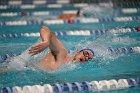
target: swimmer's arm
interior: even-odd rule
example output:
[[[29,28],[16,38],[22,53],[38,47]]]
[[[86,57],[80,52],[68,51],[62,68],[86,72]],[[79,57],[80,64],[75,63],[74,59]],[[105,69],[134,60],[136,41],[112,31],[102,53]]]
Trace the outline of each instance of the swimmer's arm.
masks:
[[[49,47],[51,51],[56,58],[57,60],[58,54],[64,56],[59,58],[61,58],[61,59],[66,56],[67,52],[66,48],[64,46],[58,39],[56,36],[48,27],[44,26],[43,26],[40,31],[40,35],[42,40],[42,42],[37,45],[32,47],[29,51],[29,53],[34,54],[36,54],[40,52],[46,48],[47,47]]]
[[[43,41],[38,44],[30,48],[32,49],[29,49],[29,53],[34,55],[39,53],[45,49],[45,48],[49,46],[51,37],[51,31],[47,28],[49,27],[43,26],[42,26],[40,30],[40,36],[42,40]]]
[[[64,46],[58,39],[56,36],[48,27],[44,26],[43,26],[40,31],[40,35],[43,42],[45,42],[45,45],[51,49],[51,52],[55,52],[56,53],[62,52],[63,51],[61,50],[66,51],[65,47]]]
[[[40,36],[42,40],[42,41],[47,42],[49,43],[47,44],[49,44],[51,37],[51,33],[52,33],[48,27],[44,26],[42,26],[40,32]]]
[[[64,59],[67,55],[67,53],[68,55],[67,50],[62,43],[56,36],[52,31],[51,33],[50,42],[49,47],[51,51],[55,58],[56,64],[55,65],[59,67],[59,65],[61,65]],[[56,68],[57,68],[57,67],[56,66]]]

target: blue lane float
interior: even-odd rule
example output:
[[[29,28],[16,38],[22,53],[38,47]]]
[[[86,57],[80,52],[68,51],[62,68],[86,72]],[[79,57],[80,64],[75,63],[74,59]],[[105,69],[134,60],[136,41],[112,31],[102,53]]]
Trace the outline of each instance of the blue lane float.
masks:
[[[63,91],[65,91],[72,92],[73,90],[72,84],[70,83],[64,83],[63,86]]]
[[[20,53],[8,53],[10,54],[0,55],[0,63],[5,61],[9,58],[14,57],[20,55]]]
[[[82,91],[91,91],[91,87],[89,83],[90,82],[85,81],[81,83],[82,87],[81,85],[82,89]]]
[[[8,87],[5,87],[0,89],[0,93],[13,93],[12,88]]]
[[[108,50],[112,52],[110,53],[118,53],[116,54],[120,53],[124,53],[126,54],[129,53],[133,53],[134,52],[134,48],[109,48]]]
[[[113,48],[109,47],[108,50],[110,52],[113,54],[118,54],[122,53],[126,54],[133,53],[140,53],[140,46],[135,46],[137,47],[125,47],[117,48]],[[22,53],[16,53],[18,54],[14,53],[8,53],[10,54],[0,55],[0,61],[1,63],[6,61],[8,58],[17,56],[21,54]]]
[[[140,82],[136,80],[138,79],[129,78],[131,79],[127,79],[129,86],[132,87],[137,86],[139,83]]]
[[[67,93],[79,92],[83,92],[85,91],[90,92],[103,91],[116,90],[129,88],[133,87],[140,86],[140,79],[139,77],[137,78],[121,79],[116,80],[114,79],[109,80],[93,81],[88,82],[86,81],[82,82],[78,82],[70,83],[69,82],[65,83],[56,83],[52,85],[48,84],[42,85],[36,85],[30,86],[28,85],[21,87],[16,86],[11,88],[12,87],[5,87],[0,89],[0,93],[64,93],[69,92]]]
[[[80,83],[76,82],[75,82],[73,83],[72,83],[74,91],[82,91],[82,89]]]
[[[136,21],[140,20],[140,17],[138,16],[132,16],[134,17],[128,16],[124,16],[126,17],[121,17],[107,18],[85,18],[75,19],[63,20],[59,19],[55,20],[25,20],[11,21],[0,21],[0,25],[1,27],[6,26],[19,26],[34,25],[52,25],[56,24],[54,25],[58,24],[56,25],[68,24],[72,24],[87,23],[95,23],[110,22],[123,22]]]

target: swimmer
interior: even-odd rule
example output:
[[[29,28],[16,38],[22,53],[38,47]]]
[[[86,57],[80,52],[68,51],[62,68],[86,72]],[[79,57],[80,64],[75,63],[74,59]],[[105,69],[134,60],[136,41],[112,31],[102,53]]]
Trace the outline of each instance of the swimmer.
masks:
[[[47,48],[47,46],[50,50],[50,52],[45,55],[44,58],[41,59],[39,63],[39,67],[41,67],[41,69],[46,70],[50,70],[50,71],[54,70],[58,68],[63,64],[67,62],[85,62],[94,57],[94,53],[92,49],[86,48],[76,52],[74,55],[69,55],[67,50],[62,43],[63,42],[60,42],[53,32],[52,32],[48,27],[44,26],[42,28],[41,26],[40,32],[40,36],[42,40],[40,43],[34,46],[29,49],[29,54],[34,55],[35,55],[41,52]]]
[[[75,18],[80,17],[80,9],[76,12],[78,13],[66,13],[61,15],[56,18],[59,19],[63,19],[63,20],[67,19],[71,19]]]

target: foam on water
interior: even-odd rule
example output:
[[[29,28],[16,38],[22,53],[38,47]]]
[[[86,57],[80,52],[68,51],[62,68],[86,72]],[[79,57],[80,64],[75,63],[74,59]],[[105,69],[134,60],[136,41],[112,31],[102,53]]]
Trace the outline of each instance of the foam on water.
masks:
[[[28,54],[28,49],[20,55],[15,57],[13,57],[11,58],[9,63],[8,66],[9,69],[15,69],[19,70],[23,69],[27,66],[28,60],[29,59],[31,55]]]
[[[116,44],[117,44],[120,43],[118,44],[129,45],[133,43],[131,42],[135,43],[138,43],[136,39],[128,37],[117,37],[110,40]]]
[[[99,38],[94,41],[89,41],[85,40],[83,43],[83,41],[81,42],[77,45],[75,46],[77,47],[75,47],[77,51],[78,51],[84,48],[90,48],[94,50],[92,51],[94,51],[96,56],[100,56],[105,54],[106,55],[110,53],[108,52],[107,51],[108,47],[104,45],[104,38]]]
[[[86,17],[107,17],[116,16],[117,15],[117,11],[113,10],[113,7],[111,3],[109,4],[107,5],[109,6],[97,5],[90,5],[85,7],[81,9],[81,14],[79,15]]]
[[[32,46],[30,47],[24,51],[24,52],[17,56],[13,57],[7,60],[9,61],[8,65],[8,68],[11,69],[22,70],[27,67],[27,66],[30,62],[30,60],[29,60],[31,56],[31,54],[27,53],[30,51],[28,51]],[[33,45],[34,46],[35,45],[40,41],[36,41],[38,42]]]
[[[131,45],[131,44],[136,42],[136,40],[128,37],[120,37],[112,35],[109,35],[105,34],[93,41],[86,39],[84,40],[86,41],[81,41],[80,43],[75,46],[75,51],[78,51],[84,48],[89,48],[93,49],[93,50],[95,53],[95,57],[92,59],[100,59],[100,62],[104,62],[106,63],[110,62],[124,55],[125,54],[112,54],[111,51],[108,50],[109,47],[112,47],[117,44],[118,46],[118,44],[123,46],[127,45]]]

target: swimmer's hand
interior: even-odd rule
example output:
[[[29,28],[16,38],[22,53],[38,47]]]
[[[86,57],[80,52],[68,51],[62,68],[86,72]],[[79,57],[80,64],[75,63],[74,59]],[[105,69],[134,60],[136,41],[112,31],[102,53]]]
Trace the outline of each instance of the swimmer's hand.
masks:
[[[29,54],[35,55],[43,51],[44,49],[48,47],[49,43],[46,41],[44,41],[34,46],[29,49]]]

